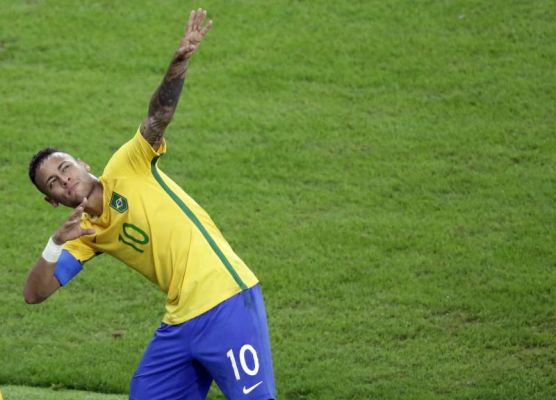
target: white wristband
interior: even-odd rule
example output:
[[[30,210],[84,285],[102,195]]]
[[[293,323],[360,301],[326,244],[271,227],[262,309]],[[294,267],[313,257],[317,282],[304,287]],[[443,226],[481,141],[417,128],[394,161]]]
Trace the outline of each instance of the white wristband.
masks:
[[[56,263],[58,260],[63,249],[63,245],[57,245],[50,236],[49,240],[42,253],[42,256],[47,262],[52,263]]]

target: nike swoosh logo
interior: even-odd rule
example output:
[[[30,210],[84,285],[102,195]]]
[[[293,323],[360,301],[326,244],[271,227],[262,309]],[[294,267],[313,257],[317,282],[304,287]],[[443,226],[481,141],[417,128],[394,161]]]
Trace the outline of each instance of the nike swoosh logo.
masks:
[[[262,380],[254,385],[248,388],[247,389],[244,385],[243,389],[243,393],[246,395],[253,391],[255,389],[264,382]]]

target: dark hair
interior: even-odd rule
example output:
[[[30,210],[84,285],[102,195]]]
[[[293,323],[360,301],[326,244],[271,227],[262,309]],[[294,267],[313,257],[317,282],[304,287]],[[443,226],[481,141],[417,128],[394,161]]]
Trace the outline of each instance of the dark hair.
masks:
[[[34,155],[30,161],[28,170],[29,178],[38,189],[41,190],[38,185],[35,179],[37,170],[47,157],[48,158],[51,154],[61,151],[55,148],[48,147],[41,150]]]

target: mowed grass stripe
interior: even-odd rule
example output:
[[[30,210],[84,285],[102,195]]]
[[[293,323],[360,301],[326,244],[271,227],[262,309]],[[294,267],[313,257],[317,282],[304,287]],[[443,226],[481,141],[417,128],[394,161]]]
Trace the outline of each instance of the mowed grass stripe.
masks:
[[[41,388],[37,388],[21,386],[1,386],[0,390],[3,396],[4,400],[126,400],[128,395],[111,395],[98,393],[59,389]]]

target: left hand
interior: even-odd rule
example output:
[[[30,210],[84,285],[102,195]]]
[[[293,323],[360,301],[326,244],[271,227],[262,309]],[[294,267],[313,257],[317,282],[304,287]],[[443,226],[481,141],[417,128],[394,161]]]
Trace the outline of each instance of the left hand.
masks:
[[[175,61],[183,61],[189,59],[199,48],[200,44],[207,32],[211,29],[213,23],[210,19],[207,24],[204,24],[205,19],[207,14],[206,10],[200,8],[197,10],[193,10],[190,15],[187,25],[185,33],[175,54]]]
[[[84,235],[91,235],[95,233],[95,230],[90,228],[86,229],[81,228],[81,217],[87,205],[88,199],[85,197],[81,203],[74,210],[67,219],[54,234],[52,238],[56,245],[62,245],[66,242],[75,239]]]

